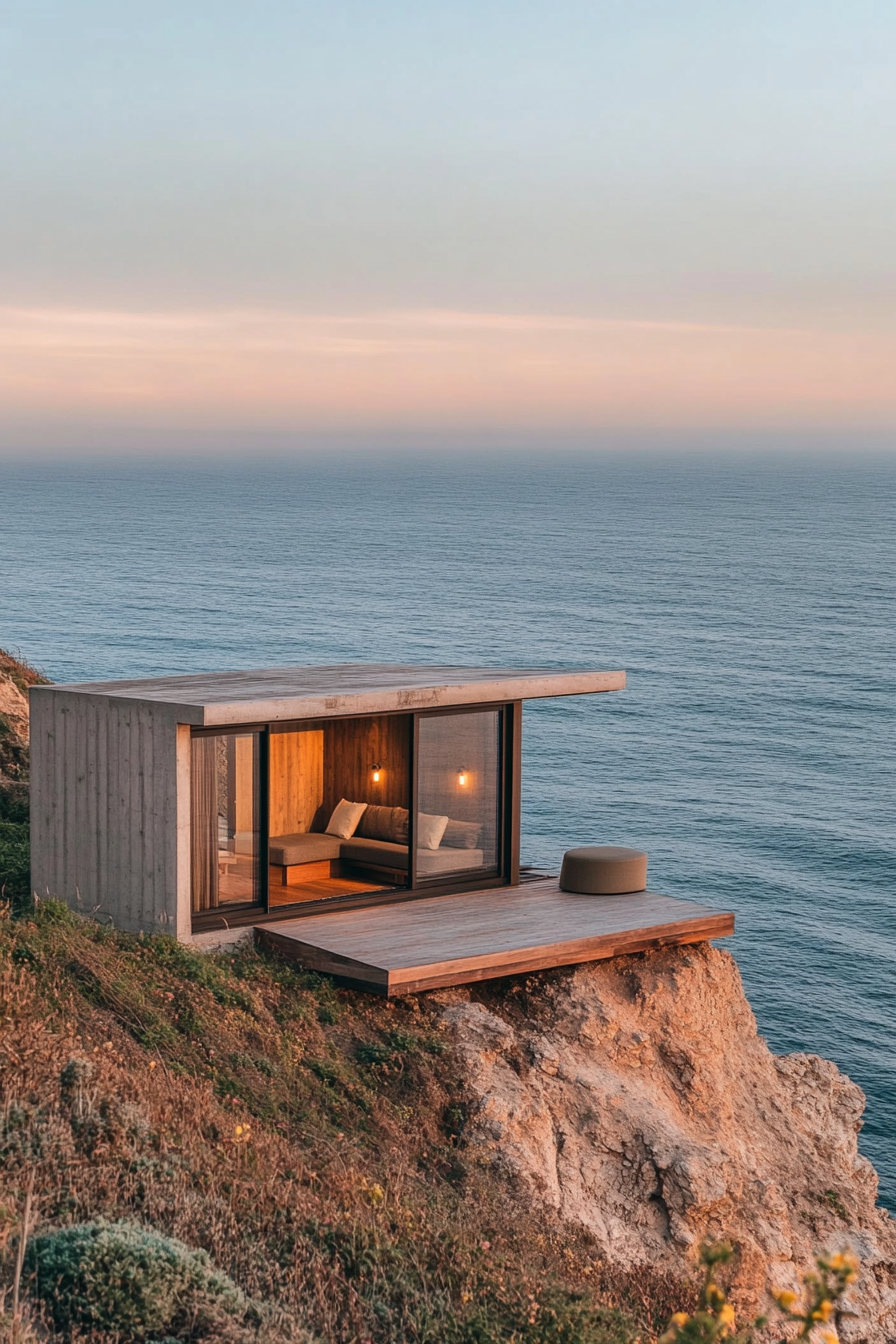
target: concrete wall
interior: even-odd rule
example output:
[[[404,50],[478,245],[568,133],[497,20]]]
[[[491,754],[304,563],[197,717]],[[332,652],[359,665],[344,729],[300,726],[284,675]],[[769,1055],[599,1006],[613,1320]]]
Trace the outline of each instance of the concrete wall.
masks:
[[[165,932],[189,938],[189,729],[178,728],[170,706],[77,693],[45,686],[31,693],[31,842],[32,886],[39,896],[54,896],[84,913],[130,931]]]

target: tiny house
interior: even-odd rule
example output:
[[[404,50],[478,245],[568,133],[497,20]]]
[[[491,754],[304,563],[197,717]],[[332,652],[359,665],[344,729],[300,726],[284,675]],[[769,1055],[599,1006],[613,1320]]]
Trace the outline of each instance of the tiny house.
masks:
[[[507,949],[450,956],[485,911],[505,909],[508,893],[535,895],[536,882],[520,883],[521,708],[525,699],[615,691],[626,685],[622,672],[343,665],[36,687],[31,690],[32,886],[128,931],[168,932],[201,945],[244,928],[288,955],[384,994],[499,973],[521,961],[518,934],[506,935]],[[434,945],[405,956],[404,971],[378,962],[400,959],[420,921],[439,932]],[[567,955],[576,939],[553,939],[553,957]],[[523,922],[539,924],[531,900]],[[535,953],[533,964],[566,964]],[[550,925],[560,914],[557,904],[543,916]],[[589,905],[579,903],[577,931]],[[634,906],[621,920],[632,925]],[[457,938],[447,927],[459,920]]]

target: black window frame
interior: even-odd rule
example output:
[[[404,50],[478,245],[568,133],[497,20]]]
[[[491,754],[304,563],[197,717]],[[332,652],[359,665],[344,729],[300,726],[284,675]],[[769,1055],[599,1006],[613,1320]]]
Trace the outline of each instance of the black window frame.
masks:
[[[198,912],[192,910],[192,886],[190,893],[192,932],[204,931],[210,928],[225,928],[232,924],[249,922],[247,916],[255,917],[268,911],[269,905],[269,725],[255,723],[209,727],[191,728],[190,741],[198,737],[215,737],[245,735],[249,733],[258,734],[258,776],[256,797],[258,848],[256,859],[257,869],[256,880],[257,900],[252,902],[230,902],[213,910]]]
[[[269,901],[269,745],[271,733],[293,731],[299,727],[322,727],[329,722],[384,717],[382,712],[359,715],[339,715],[320,718],[193,728],[190,736],[219,736],[223,733],[260,733],[259,838],[259,902],[227,906],[226,911],[219,910],[191,913],[193,933],[198,933],[316,915],[406,901],[518,885],[519,881],[522,701],[474,703],[418,710],[406,709],[388,717],[410,718],[412,735],[408,777],[408,885],[360,895],[335,896],[271,909]],[[417,881],[415,843],[419,719],[479,711],[499,711],[499,808],[498,873],[486,869],[463,879]]]

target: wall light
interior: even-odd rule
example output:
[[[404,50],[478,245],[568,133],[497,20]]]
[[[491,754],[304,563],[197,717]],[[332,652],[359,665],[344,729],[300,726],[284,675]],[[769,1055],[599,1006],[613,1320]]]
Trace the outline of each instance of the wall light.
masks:
[[[466,787],[468,780],[468,775],[465,768],[461,768],[458,772],[457,780],[459,787]]]
[[[379,764],[375,764],[372,768],[372,778],[374,783],[379,783],[381,779],[382,769]]]

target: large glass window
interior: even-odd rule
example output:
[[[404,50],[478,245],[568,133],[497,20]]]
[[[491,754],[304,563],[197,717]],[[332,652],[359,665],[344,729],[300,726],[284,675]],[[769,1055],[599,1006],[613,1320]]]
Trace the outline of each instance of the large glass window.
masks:
[[[417,882],[446,879],[483,870],[499,871],[501,710],[485,710],[420,717],[418,728],[416,848]]]
[[[260,732],[243,732],[193,736],[191,766],[191,864],[192,912],[199,913],[230,905],[258,903],[261,899],[260,874],[261,831],[260,822]]]

